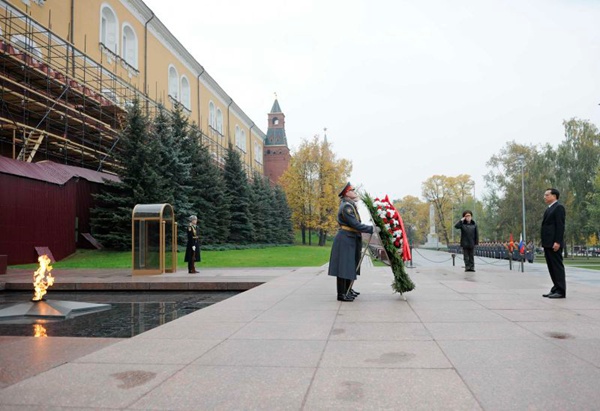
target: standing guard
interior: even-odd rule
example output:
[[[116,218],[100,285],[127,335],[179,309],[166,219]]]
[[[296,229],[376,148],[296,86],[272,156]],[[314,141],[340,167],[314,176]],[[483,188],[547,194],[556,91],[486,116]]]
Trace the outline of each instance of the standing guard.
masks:
[[[191,274],[199,273],[195,267],[195,262],[201,261],[201,255],[199,236],[197,224],[197,216],[193,215],[189,218],[190,222],[187,229],[187,243],[186,252],[185,256],[184,261],[188,263],[188,272]]]
[[[360,272],[359,264],[361,259],[362,239],[361,233],[373,234],[374,226],[362,224],[356,205],[358,198],[358,193],[357,195],[349,181],[338,195],[341,199],[340,205],[338,210],[337,221],[339,225],[339,229],[334,239],[331,252],[328,273],[328,275],[337,277],[337,301],[352,301],[360,294],[352,289],[352,284]]]

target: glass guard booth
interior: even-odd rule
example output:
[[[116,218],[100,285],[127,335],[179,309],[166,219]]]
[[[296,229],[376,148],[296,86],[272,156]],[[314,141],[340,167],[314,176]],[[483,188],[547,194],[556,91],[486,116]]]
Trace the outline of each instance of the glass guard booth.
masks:
[[[177,226],[172,206],[168,204],[137,204],[134,208],[132,214],[132,275],[149,275],[175,272],[177,268]]]

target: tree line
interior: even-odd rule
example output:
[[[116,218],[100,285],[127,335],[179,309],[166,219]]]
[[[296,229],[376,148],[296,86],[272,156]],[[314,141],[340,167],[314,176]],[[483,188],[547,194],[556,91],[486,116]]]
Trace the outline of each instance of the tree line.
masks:
[[[168,203],[173,206],[178,224],[178,244],[185,244],[189,215],[197,215],[202,241],[204,245],[231,244],[289,244],[294,241],[290,210],[285,193],[279,186],[272,186],[266,177],[256,172],[248,179],[239,152],[230,145],[227,150],[222,168],[216,163],[197,126],[188,122],[187,117],[179,104],[173,111],[160,107],[153,119],[143,113],[138,101],[134,100],[128,110],[124,127],[120,133],[118,142],[120,149],[114,152],[114,157],[122,166],[119,182],[106,181],[101,192],[95,196],[96,206],[92,211],[92,233],[107,249],[126,250],[131,248],[131,221],[133,207],[137,204],[157,204]]]
[[[437,232],[443,242],[452,243],[453,226],[460,217],[463,209],[471,209],[480,229],[480,235],[484,241],[507,242],[511,233],[518,239],[523,230],[523,201],[525,208],[525,234],[527,242],[540,243],[539,231],[545,207],[543,195],[547,188],[554,187],[560,191],[560,201],[566,206],[567,220],[565,239],[569,245],[586,244],[597,244],[600,233],[600,134],[597,127],[587,120],[573,119],[563,121],[565,139],[555,148],[549,144],[535,145],[509,142],[486,163],[490,171],[485,175],[486,189],[481,200],[475,199],[472,192],[474,183],[469,175],[452,176],[434,175],[421,184],[423,201],[410,195],[395,201],[395,205],[402,215],[412,244],[423,242],[429,228],[429,204],[434,204]]]

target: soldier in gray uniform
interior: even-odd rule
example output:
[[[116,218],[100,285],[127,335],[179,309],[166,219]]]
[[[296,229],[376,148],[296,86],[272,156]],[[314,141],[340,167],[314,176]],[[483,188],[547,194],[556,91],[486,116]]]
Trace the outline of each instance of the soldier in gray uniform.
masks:
[[[340,205],[338,211],[337,220],[340,227],[334,239],[331,252],[329,266],[328,275],[337,277],[337,301],[352,301],[360,294],[351,288],[352,283],[360,273],[358,265],[360,260],[362,245],[362,237],[361,233],[373,233],[374,227],[370,225],[366,225],[362,223],[356,205],[359,196],[355,192],[349,181],[338,195],[341,199]]]

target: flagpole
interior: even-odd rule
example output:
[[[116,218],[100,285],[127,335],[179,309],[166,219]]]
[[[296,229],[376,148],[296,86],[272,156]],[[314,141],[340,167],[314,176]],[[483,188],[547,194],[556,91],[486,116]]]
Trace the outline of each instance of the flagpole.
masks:
[[[526,237],[526,219],[525,214],[526,216],[525,201],[524,180],[524,159],[522,159],[521,164],[522,189],[522,214],[523,236],[523,241],[526,245],[527,244]]]
[[[525,207],[525,200],[524,179],[524,163],[525,159],[521,157],[521,166],[522,188],[522,213],[523,235],[523,241],[525,245],[527,244],[526,239],[526,227],[525,214],[526,216]],[[524,272],[524,255],[523,255],[521,264],[522,272]]]

